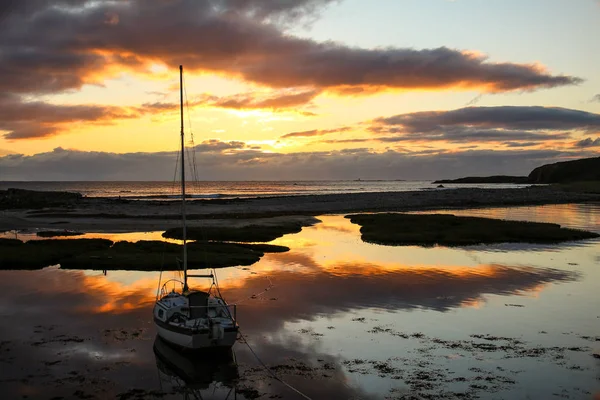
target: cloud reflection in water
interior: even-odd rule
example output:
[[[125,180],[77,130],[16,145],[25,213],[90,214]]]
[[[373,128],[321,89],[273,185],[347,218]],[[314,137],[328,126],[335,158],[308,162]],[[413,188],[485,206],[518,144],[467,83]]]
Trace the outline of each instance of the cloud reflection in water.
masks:
[[[439,315],[484,301],[487,295],[507,295],[536,293],[552,283],[577,281],[583,277],[576,271],[542,267],[493,262],[479,262],[475,251],[448,249],[391,248],[363,243],[358,237],[358,228],[342,217],[324,217],[324,223],[281,238],[275,243],[288,245],[292,249],[289,253],[268,254],[258,263],[248,269],[228,268],[218,272],[223,293],[229,301],[249,299],[241,302],[238,311],[241,326],[265,362],[272,366],[306,365],[312,370],[308,375],[287,375],[285,379],[313,394],[329,393],[332,397],[370,397],[367,389],[354,383],[350,386],[342,365],[344,349],[334,354],[322,344],[288,329],[299,321],[315,321],[358,310],[379,309],[386,312],[409,310],[429,310]],[[1,338],[11,346],[7,353],[11,368],[1,368],[0,387],[10,394],[43,397],[51,394],[70,396],[82,378],[111,398],[133,387],[158,389],[156,358],[152,350],[155,332],[150,318],[157,284],[157,273],[114,271],[105,276],[95,272],[62,270],[53,267],[35,271],[0,271],[0,315]],[[269,386],[267,378],[244,347],[236,345],[242,376],[255,382],[262,393],[282,393],[283,388]],[[81,374],[69,377],[73,370]],[[319,385],[313,384],[318,375]],[[57,389],[47,390],[48,385]]]

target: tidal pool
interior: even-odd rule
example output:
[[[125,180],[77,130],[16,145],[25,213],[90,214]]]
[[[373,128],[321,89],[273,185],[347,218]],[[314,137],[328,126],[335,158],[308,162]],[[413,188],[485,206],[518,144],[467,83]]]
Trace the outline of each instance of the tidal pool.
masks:
[[[254,266],[217,269],[222,294],[231,303],[238,303],[238,319],[245,339],[264,363],[277,375],[311,398],[421,398],[544,399],[549,398],[596,399],[600,391],[600,239],[553,245],[506,244],[458,248],[373,245],[361,241],[359,228],[341,215],[318,216],[322,223],[270,242],[291,247],[288,253],[267,254]],[[0,271],[0,392],[3,398],[205,398],[300,398],[298,394],[270,377],[241,340],[234,346],[234,357],[204,360],[182,356],[157,340],[151,318],[160,272],[121,271],[71,271],[55,266],[35,271]],[[527,207],[441,211],[464,215],[558,223],[565,226],[600,232],[600,203]],[[143,240],[157,236],[153,233],[110,235],[111,240]],[[199,279],[194,282],[198,288],[207,288],[210,283]],[[177,274],[164,271],[163,281]]]

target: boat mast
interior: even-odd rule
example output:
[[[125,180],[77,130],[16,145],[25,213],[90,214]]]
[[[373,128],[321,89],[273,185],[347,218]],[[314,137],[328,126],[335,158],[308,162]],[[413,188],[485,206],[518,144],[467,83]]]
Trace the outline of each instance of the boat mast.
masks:
[[[180,64],[180,105],[181,127],[181,176],[182,198],[182,215],[183,259],[184,281],[184,285],[183,290],[184,292],[188,290],[187,277],[187,260],[186,231],[186,211],[185,204],[186,206],[185,197],[185,164],[184,159],[185,155],[184,138],[184,128],[183,105],[183,66]]]

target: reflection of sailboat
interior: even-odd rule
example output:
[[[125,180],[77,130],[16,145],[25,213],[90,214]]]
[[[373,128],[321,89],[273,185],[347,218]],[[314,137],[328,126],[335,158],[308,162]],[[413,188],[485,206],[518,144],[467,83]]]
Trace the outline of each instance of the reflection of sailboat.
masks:
[[[165,340],[186,349],[194,350],[216,348],[231,348],[236,341],[238,328],[235,318],[235,305],[232,311],[223,299],[202,291],[189,290],[187,282],[188,277],[205,277],[214,279],[214,275],[187,275],[186,219],[185,206],[186,202],[185,187],[185,167],[183,107],[183,67],[180,65],[180,99],[181,121],[181,156],[182,221],[183,239],[183,265],[184,279],[182,285],[181,292],[167,291],[167,282],[162,288],[159,298],[154,307],[154,319],[159,335]]]
[[[185,354],[179,351],[157,336],[155,340],[153,349],[155,354],[161,386],[166,382],[170,382],[176,391],[184,394],[184,398],[202,398],[201,391],[211,388],[213,393],[218,390],[223,393],[225,400],[233,394],[234,399],[237,395],[237,390],[235,386],[238,378],[238,369],[231,349],[215,352],[210,359],[204,357],[200,358],[189,353]]]

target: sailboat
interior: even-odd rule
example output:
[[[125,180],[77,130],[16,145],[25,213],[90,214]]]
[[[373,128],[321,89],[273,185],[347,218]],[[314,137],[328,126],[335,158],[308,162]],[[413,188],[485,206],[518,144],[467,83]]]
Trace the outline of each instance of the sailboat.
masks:
[[[208,292],[190,289],[188,285],[188,278],[192,277],[205,278],[211,278],[213,282],[211,289],[219,286],[214,285],[215,279],[214,274],[202,275],[194,275],[188,274],[188,265],[186,231],[186,213],[185,174],[185,143],[183,111],[183,66],[180,66],[180,104],[181,126],[181,174],[183,249],[183,281],[173,279],[165,282],[160,291],[153,312],[154,320],[159,336],[165,341],[186,350],[230,349],[236,341],[239,327],[236,321],[236,309],[235,305],[230,306],[220,297]],[[167,287],[172,283],[178,283],[182,285],[179,291],[173,287],[170,292]]]

